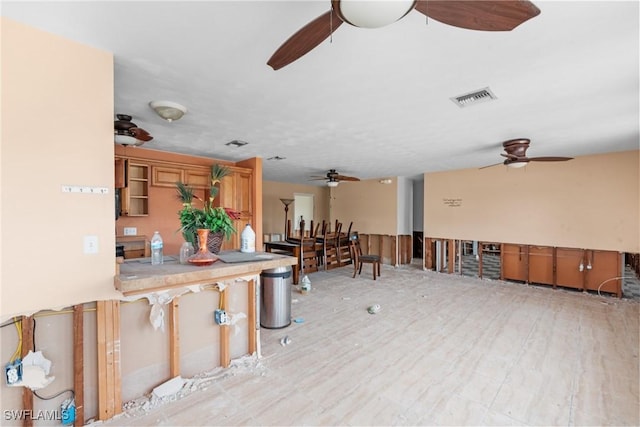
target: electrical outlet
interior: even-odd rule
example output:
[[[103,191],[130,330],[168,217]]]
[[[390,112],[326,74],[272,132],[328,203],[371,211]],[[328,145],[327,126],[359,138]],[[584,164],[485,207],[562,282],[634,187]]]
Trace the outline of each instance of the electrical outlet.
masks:
[[[7,385],[13,385],[19,383],[22,379],[22,364],[21,359],[17,359],[12,363],[7,363],[5,366],[5,377]]]
[[[230,320],[225,310],[220,309],[216,309],[214,313],[214,319],[217,325],[228,325],[230,324]]]
[[[87,235],[85,236],[84,237],[84,254],[97,254],[98,252],[98,237],[93,235]]]
[[[69,425],[74,423],[76,418],[76,411],[75,402],[74,398],[67,398],[61,405],[61,421],[63,425]]]
[[[137,235],[137,227],[124,227],[124,235],[126,236],[130,236]]]

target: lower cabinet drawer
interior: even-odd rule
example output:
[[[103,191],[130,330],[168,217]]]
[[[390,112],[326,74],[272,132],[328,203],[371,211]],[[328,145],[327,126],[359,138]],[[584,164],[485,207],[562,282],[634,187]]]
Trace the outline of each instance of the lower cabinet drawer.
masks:
[[[124,258],[126,259],[137,258],[141,258],[145,257],[145,250],[143,249],[134,249],[130,250],[125,250],[124,253]]]

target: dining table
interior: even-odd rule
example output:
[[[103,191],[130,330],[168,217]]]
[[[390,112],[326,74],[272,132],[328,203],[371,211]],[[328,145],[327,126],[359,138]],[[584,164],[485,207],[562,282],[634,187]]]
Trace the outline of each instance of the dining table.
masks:
[[[283,241],[272,241],[270,242],[264,242],[265,251],[270,253],[275,251],[280,252],[285,252],[298,259],[298,263],[297,263],[292,266],[293,274],[293,284],[297,285],[299,283],[300,263],[300,244],[291,242]]]

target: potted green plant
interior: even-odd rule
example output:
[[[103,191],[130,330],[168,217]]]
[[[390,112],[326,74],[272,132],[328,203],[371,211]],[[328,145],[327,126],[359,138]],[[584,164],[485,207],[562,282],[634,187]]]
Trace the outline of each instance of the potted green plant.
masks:
[[[218,253],[224,239],[229,239],[236,231],[232,221],[238,218],[237,212],[227,208],[214,206],[213,202],[218,193],[221,180],[231,172],[227,167],[216,164],[211,167],[211,182],[208,200],[204,201],[195,195],[194,189],[182,182],[177,182],[176,186],[179,199],[182,203],[182,208],[178,213],[181,226],[179,230],[186,241],[192,243],[196,249],[198,246],[198,229],[208,229],[208,247],[211,252]],[[202,202],[202,207],[200,208],[194,206],[194,198]]]

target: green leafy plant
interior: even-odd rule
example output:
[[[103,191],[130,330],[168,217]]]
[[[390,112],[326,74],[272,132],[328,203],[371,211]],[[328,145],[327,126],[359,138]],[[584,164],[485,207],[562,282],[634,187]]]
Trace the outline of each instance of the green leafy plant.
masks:
[[[236,232],[233,222],[234,219],[238,219],[238,213],[228,208],[214,206],[213,202],[219,191],[219,186],[223,178],[228,175],[230,171],[227,167],[216,164],[211,167],[211,182],[208,200],[204,201],[197,196],[193,188],[182,182],[177,182],[176,186],[178,199],[182,202],[183,206],[178,213],[181,226],[179,230],[186,241],[190,242],[197,248],[197,230],[203,228],[209,229],[211,233],[222,232],[227,240]],[[198,208],[194,206],[194,199],[199,200],[202,204],[202,208]]]

